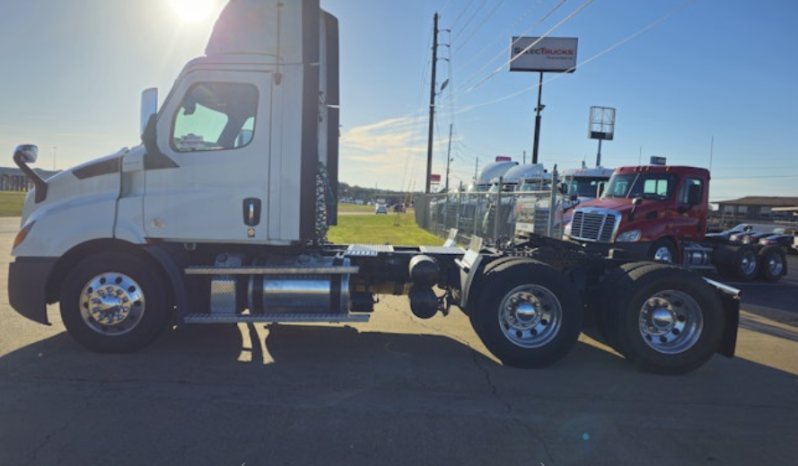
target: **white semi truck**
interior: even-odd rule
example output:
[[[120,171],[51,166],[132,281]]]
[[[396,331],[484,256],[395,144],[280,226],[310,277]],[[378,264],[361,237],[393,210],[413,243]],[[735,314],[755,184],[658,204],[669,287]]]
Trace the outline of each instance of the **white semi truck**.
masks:
[[[407,294],[413,314],[424,319],[455,306],[465,312],[487,348],[507,366],[540,367],[562,358],[575,344],[582,329],[612,314],[613,346],[639,367],[661,373],[683,373],[699,367],[716,352],[732,358],[735,350],[740,292],[673,265],[629,261],[619,254],[598,255],[573,244],[535,236],[504,247],[484,247],[476,237],[467,251],[455,246],[332,245],[323,240],[324,232],[336,219],[334,196],[338,177],[338,20],[319,8],[319,0],[232,0],[221,14],[203,57],[188,62],[158,111],[153,90],[142,93],[142,144],[41,180],[30,168],[38,153],[34,145],[19,145],[13,158],[35,183],[25,202],[20,232],[15,239],[9,273],[9,300],[15,311],[36,322],[48,324],[47,304],[58,303],[67,332],[81,345],[98,352],[132,352],[145,346],[170,325],[210,323],[367,322],[378,294]]]

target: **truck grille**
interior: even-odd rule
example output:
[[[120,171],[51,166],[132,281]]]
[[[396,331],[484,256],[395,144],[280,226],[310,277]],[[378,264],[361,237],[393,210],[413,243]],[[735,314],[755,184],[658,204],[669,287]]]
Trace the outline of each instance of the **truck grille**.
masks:
[[[613,241],[620,218],[618,212],[599,209],[579,209],[574,212],[571,227],[571,238],[578,240],[592,242],[609,243]]]

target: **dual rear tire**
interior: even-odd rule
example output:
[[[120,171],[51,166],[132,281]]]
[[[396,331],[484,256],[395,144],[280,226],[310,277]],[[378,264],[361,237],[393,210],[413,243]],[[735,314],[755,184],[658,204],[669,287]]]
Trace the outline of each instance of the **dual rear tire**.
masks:
[[[696,273],[672,265],[642,262],[627,264],[615,271],[603,282],[598,319],[599,331],[607,343],[641,369],[650,372],[673,375],[691,372],[708,361],[720,347],[725,326],[725,316],[722,303],[717,292]]]

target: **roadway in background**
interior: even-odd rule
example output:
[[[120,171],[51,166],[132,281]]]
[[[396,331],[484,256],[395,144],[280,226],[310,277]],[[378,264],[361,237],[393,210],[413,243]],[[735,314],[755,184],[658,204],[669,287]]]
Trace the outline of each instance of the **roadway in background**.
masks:
[[[354,325],[192,326],[170,331],[141,353],[105,356],[87,352],[67,337],[55,307],[50,309],[51,327],[30,323],[7,306],[7,252],[0,261],[0,465],[316,465],[621,465],[790,465],[798,455],[798,259],[790,256],[791,275],[778,284],[746,283],[737,359],[716,357],[694,373],[674,378],[641,373],[609,349],[583,335],[573,352],[560,362],[543,370],[521,370],[501,367],[485,349],[460,311],[421,322],[410,314],[405,297],[383,297],[370,323]],[[19,219],[1,219],[0,249],[9,252]]]

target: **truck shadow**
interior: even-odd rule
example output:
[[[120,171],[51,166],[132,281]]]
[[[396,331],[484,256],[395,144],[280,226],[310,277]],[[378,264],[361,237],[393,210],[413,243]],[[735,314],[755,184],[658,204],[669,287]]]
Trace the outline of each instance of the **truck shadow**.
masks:
[[[449,393],[462,392],[482,396],[501,393],[523,397],[530,390],[543,397],[577,396],[618,398],[626,396],[639,399],[641,384],[668,397],[726,397],[738,390],[754,390],[749,395],[771,400],[775,393],[798,395],[794,382],[795,375],[739,358],[730,360],[717,356],[695,372],[684,376],[668,377],[642,373],[618,355],[581,340],[568,356],[554,365],[538,370],[526,370],[503,367],[489,357],[456,340],[443,336],[360,331],[349,326],[307,326],[271,325],[263,340],[264,327],[226,325],[192,326],[169,332],[148,348],[136,354],[95,354],[80,348],[65,332],[18,350],[0,358],[0,377],[7,381],[81,381],[103,383],[145,382],[221,386],[253,386],[285,397],[296,391],[324,394],[376,389],[394,391]],[[750,328],[754,331],[772,334],[773,328]],[[795,335],[775,335],[795,342]]]

